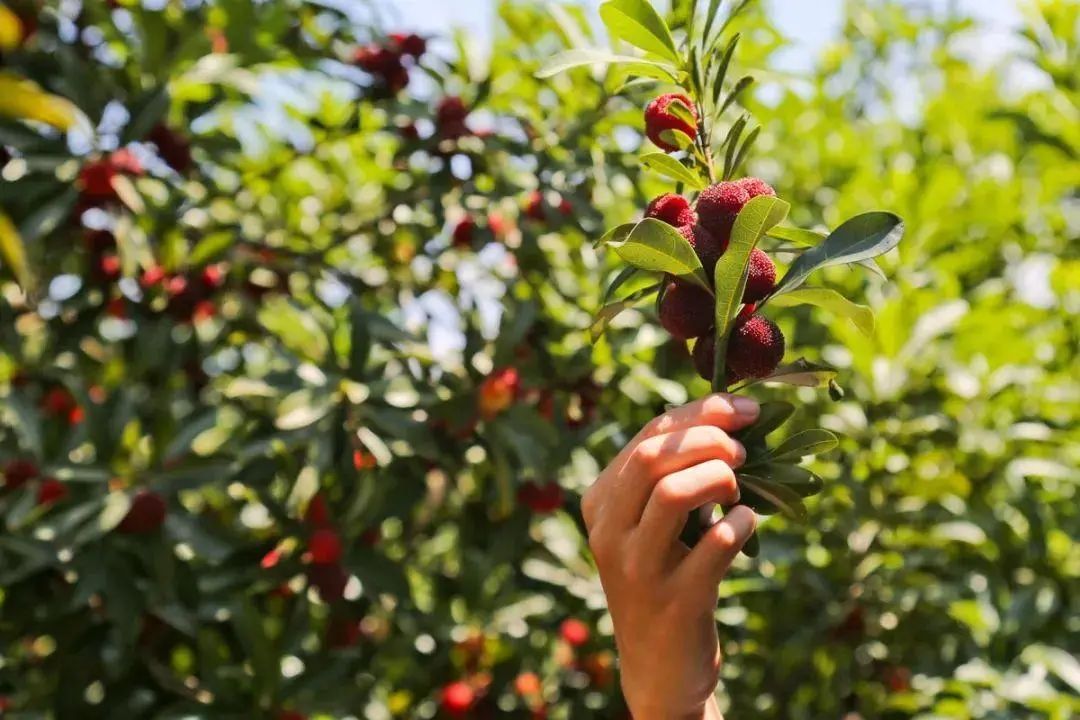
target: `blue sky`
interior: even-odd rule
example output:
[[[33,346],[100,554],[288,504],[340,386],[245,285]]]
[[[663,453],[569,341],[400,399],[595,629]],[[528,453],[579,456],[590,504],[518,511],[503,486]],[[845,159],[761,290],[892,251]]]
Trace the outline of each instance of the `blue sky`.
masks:
[[[779,27],[794,42],[780,60],[786,69],[797,69],[810,63],[838,27],[843,0],[767,0]],[[494,18],[494,0],[387,0],[386,6],[392,7],[404,27],[433,34],[443,33],[452,26],[463,26],[482,37],[489,36]],[[1015,23],[1018,16],[1018,0],[959,0],[959,5],[988,23],[992,34],[986,43],[986,50],[1001,52],[1003,43],[997,42]],[[595,9],[603,0],[579,0],[584,4]],[[928,0],[932,5],[945,7],[950,0]]]

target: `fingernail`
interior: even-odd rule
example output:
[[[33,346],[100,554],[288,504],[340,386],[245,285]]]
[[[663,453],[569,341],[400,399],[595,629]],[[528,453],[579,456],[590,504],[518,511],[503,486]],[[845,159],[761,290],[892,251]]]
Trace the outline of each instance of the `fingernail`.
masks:
[[[759,404],[752,398],[741,396],[732,396],[732,405],[737,415],[752,419],[756,419],[760,411]]]

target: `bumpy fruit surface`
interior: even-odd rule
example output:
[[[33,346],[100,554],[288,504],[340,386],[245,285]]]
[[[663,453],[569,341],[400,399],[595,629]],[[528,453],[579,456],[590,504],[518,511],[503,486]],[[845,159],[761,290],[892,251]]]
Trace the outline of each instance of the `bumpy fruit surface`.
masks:
[[[702,191],[697,202],[697,211],[700,223],[713,234],[721,238],[726,246],[737,215],[749,200],[750,196],[746,189],[737,182],[724,181],[713,185]]]
[[[742,300],[744,304],[757,303],[769,295],[774,290],[776,279],[776,267],[767,254],[757,247],[752,251],[749,261],[749,267],[746,286]]]
[[[767,183],[759,178],[751,177],[746,177],[737,181],[737,184],[743,188],[748,194],[748,200],[760,196],[766,196],[775,197],[777,192]]]
[[[473,240],[473,235],[476,225],[475,221],[470,218],[464,218],[456,224],[452,232],[452,243],[454,247],[463,248],[471,247]]]
[[[696,341],[692,353],[692,359],[696,372],[705,380],[712,381],[715,361],[715,335],[711,332],[707,335],[703,336]],[[725,383],[729,386],[733,385],[743,378],[735,372],[729,366],[726,371]]]
[[[555,481],[542,484],[530,481],[520,487],[517,495],[519,502],[537,514],[550,514],[561,508],[564,501],[564,494],[561,486]]]
[[[685,225],[677,229],[694,248],[703,266],[707,278],[712,281],[715,265],[728,246],[728,235],[719,236],[711,232],[699,223],[694,225]]]
[[[740,378],[763,378],[769,376],[781,362],[785,351],[785,338],[777,325],[763,316],[755,314],[738,324],[732,332],[728,343],[727,364]]]
[[[683,196],[672,193],[666,193],[652,200],[647,207],[644,217],[657,219],[676,227],[696,224],[697,216],[687,200]]]
[[[164,523],[167,509],[164,499],[153,490],[139,490],[133,498],[127,514],[117,527],[118,531],[125,534],[146,534],[156,531]]]
[[[664,328],[676,339],[685,340],[705,335],[712,326],[714,318],[714,302],[712,296],[700,287],[676,280],[671,280],[667,285],[659,309],[659,319]]]
[[[697,112],[691,99],[685,95],[676,93],[670,93],[659,96],[649,103],[645,111],[645,122],[646,134],[653,143],[666,152],[678,151],[678,147],[665,140],[663,133],[670,130],[679,131],[694,139],[697,132]],[[673,113],[671,109],[672,104],[677,104],[685,109],[693,119],[693,123]]]
[[[391,33],[389,39],[392,45],[400,54],[410,56],[414,58],[419,58],[426,52],[427,46],[425,38],[415,34]]]

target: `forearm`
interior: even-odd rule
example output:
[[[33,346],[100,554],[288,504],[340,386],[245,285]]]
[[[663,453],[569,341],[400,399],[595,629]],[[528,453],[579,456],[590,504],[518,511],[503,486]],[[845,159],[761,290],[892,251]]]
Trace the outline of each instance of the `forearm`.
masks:
[[[666,711],[662,710],[652,711],[648,709],[642,708],[633,711],[633,717],[637,720],[724,720],[715,697],[711,697],[707,702],[705,706],[700,713],[695,713],[688,715],[671,715],[670,710]]]

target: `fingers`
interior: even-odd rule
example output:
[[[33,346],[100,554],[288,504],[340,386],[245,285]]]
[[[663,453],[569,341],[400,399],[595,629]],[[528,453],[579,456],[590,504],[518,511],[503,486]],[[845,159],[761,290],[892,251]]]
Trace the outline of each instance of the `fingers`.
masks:
[[[700,464],[665,476],[656,483],[646,504],[638,530],[639,536],[645,539],[645,546],[650,553],[655,549],[656,553],[667,553],[668,546],[677,538],[685,523],[688,513],[709,502],[725,505],[732,505],[739,500],[739,491],[734,472],[729,464],[721,460],[710,460]]]
[[[639,444],[630,455],[612,488],[605,504],[605,513],[615,526],[628,529],[638,524],[656,484],[665,476],[711,460],[717,460],[736,468],[745,460],[745,450],[740,443],[715,426],[699,426],[676,432],[648,438]]]
[[[745,505],[738,505],[730,510],[722,519],[707,530],[676,573],[681,576],[677,582],[686,583],[686,587],[700,587],[713,594],[716,587],[726,574],[732,562],[756,528],[756,514]]]

